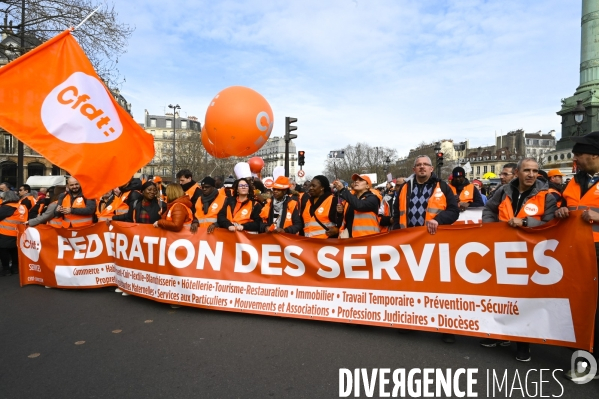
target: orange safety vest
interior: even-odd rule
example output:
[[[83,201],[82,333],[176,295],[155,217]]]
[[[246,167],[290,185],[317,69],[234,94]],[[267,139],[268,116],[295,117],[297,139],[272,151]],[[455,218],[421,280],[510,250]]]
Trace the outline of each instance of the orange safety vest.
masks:
[[[92,215],[76,215],[71,213],[71,214],[59,216],[54,218],[47,223],[56,228],[68,228],[70,227],[75,228],[92,225],[93,223],[93,219]],[[74,203],[75,204],[71,204],[71,196],[68,194],[66,194],[62,202],[62,208],[86,208],[86,200],[82,197],[77,197]]]
[[[197,188],[201,188],[200,187],[198,183],[196,183],[185,192],[186,195],[191,199],[193,196]]]
[[[549,189],[548,187],[548,191],[550,194],[554,193],[559,195],[559,199],[556,199],[556,203],[558,208],[562,206],[563,200],[562,194],[560,191],[550,187]]]
[[[18,203],[21,204],[21,202],[25,199],[29,199],[30,203],[31,203],[31,207],[35,206],[37,204],[37,200],[30,194],[20,199]]]
[[[297,201],[290,199],[288,202],[287,210],[284,221],[283,228],[284,229],[293,225],[292,216],[294,212],[298,205]],[[270,198],[265,204],[260,214],[260,218],[261,217],[264,223],[267,223],[270,212],[272,200]],[[278,223],[274,223],[273,219],[273,224],[269,227],[269,231],[274,231],[278,227]]]
[[[99,221],[112,220],[112,216],[123,214],[128,212],[128,208],[127,204],[123,203],[119,197],[114,196],[112,202],[108,205],[101,211],[99,210],[100,200],[97,200],[96,209],[96,215]]]
[[[243,204],[237,212],[233,216],[230,206],[227,206],[227,218],[231,223],[244,224],[252,221],[251,216],[254,204],[252,200],[250,200]]]
[[[333,202],[334,196],[330,195],[320,206],[314,213],[314,217],[309,214],[310,205],[310,201],[307,202],[302,216],[304,221],[304,233],[306,237],[325,239],[327,239],[326,230],[316,221],[316,217],[324,225],[329,228],[336,226],[329,218],[329,215],[331,206],[337,206]]]
[[[214,223],[216,223],[218,214],[224,205],[225,201],[227,198],[225,191],[219,191],[219,193],[213,201],[209,207],[207,215],[203,213],[203,206],[202,197],[200,196],[197,201],[195,205],[195,216],[198,221],[200,227],[207,227]]]
[[[425,221],[433,220],[438,214],[447,208],[447,200],[440,186],[440,182],[438,182],[435,187],[432,194],[428,199],[425,217]],[[401,189],[400,194],[398,199],[399,203],[399,224],[400,228],[407,228],[408,224],[407,215],[407,184],[404,184]]]
[[[475,188],[473,183],[470,184],[464,187],[460,193],[458,202],[473,202],[474,196],[474,192]],[[457,190],[453,185],[449,184],[449,186],[455,195],[457,196]]]
[[[383,214],[378,217],[379,224],[380,230],[381,233],[390,231],[389,230],[389,226],[380,226],[380,222],[383,216],[390,216],[390,208],[388,202],[383,199]]]
[[[544,213],[545,203],[545,198],[548,193],[547,191],[541,191],[534,196],[528,199],[521,207],[516,217],[521,218],[531,217],[540,221]],[[506,222],[515,217],[514,216],[512,202],[510,197],[506,195],[504,199],[500,204],[498,208],[499,213],[498,216],[499,220]]]
[[[9,203],[5,205],[13,207],[17,209],[11,216],[4,219],[0,222],[0,234],[8,236],[12,236],[17,237],[17,225],[21,224],[28,220],[28,211],[26,207],[18,203]]]
[[[360,211],[354,210],[354,218],[352,228],[352,238],[355,238],[370,235],[377,234],[381,232],[379,224],[378,210],[374,213],[370,211]],[[370,192],[378,197],[380,201],[383,201],[379,193],[375,193],[371,188]],[[347,201],[344,205],[344,214],[346,213],[349,205]],[[344,222],[341,231],[346,228],[344,219]]]
[[[187,213],[188,214],[186,218],[183,226],[189,228],[193,219],[193,214],[190,208],[180,203],[174,203],[173,207],[178,206],[182,206],[186,209]],[[172,206],[167,213],[166,218],[167,221],[172,221],[172,217],[171,214],[172,210]]]
[[[583,210],[590,209],[596,212],[599,212],[599,183],[597,183],[587,191],[581,199],[581,189],[579,184],[573,178],[568,184],[562,194],[563,198],[568,209],[572,211],[577,210]],[[599,224],[592,224],[593,238],[595,243],[599,242]]]

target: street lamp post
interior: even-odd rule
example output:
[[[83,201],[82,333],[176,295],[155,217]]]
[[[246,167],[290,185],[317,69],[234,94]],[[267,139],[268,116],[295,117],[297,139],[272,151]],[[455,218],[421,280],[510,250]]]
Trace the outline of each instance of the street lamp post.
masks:
[[[581,124],[583,121],[586,113],[586,109],[582,103],[582,100],[577,100],[577,104],[573,111],[575,121],[577,128],[577,136],[581,136],[581,132],[584,132],[584,129],[581,129]]]
[[[384,170],[385,178],[386,180],[387,176],[389,169],[389,165],[391,161],[389,157],[387,156],[384,162],[385,163]]]
[[[181,108],[178,104],[174,105],[170,104],[167,106],[173,110],[173,138],[172,161],[172,175],[173,183],[177,182],[176,181],[176,139],[175,135],[176,131],[176,118],[177,110]]]

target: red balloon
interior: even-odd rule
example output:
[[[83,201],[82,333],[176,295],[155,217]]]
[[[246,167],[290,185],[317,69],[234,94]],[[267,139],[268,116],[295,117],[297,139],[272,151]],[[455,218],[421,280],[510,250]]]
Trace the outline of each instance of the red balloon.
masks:
[[[260,173],[264,166],[264,162],[262,158],[260,157],[253,157],[248,160],[249,167],[250,166],[251,173],[256,173],[256,174]]]

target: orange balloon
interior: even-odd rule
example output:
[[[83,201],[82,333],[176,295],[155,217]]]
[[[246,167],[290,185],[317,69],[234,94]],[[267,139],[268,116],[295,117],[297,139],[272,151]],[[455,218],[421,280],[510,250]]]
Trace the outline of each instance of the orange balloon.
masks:
[[[264,97],[257,92],[249,88],[240,86],[233,86],[223,90],[216,95],[208,107],[205,118],[205,127],[215,151],[219,154],[227,154],[231,156],[245,156],[255,153],[264,145],[270,136],[274,123],[274,117],[271,107]]]
[[[260,173],[262,169],[264,166],[264,162],[262,158],[260,157],[253,157],[248,160],[248,163],[250,167],[251,172],[256,174]]]
[[[226,158],[230,156],[222,151],[218,151],[215,146],[210,139],[210,138],[204,126],[203,128],[202,126],[201,137],[201,141],[208,154],[216,158]]]

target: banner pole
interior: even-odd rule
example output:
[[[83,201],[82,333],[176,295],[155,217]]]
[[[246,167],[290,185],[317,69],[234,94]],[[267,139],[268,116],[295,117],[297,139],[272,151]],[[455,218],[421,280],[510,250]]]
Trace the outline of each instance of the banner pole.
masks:
[[[73,27],[73,31],[79,29],[92,15],[96,13],[101,6],[101,5],[94,10],[74,28]]]

